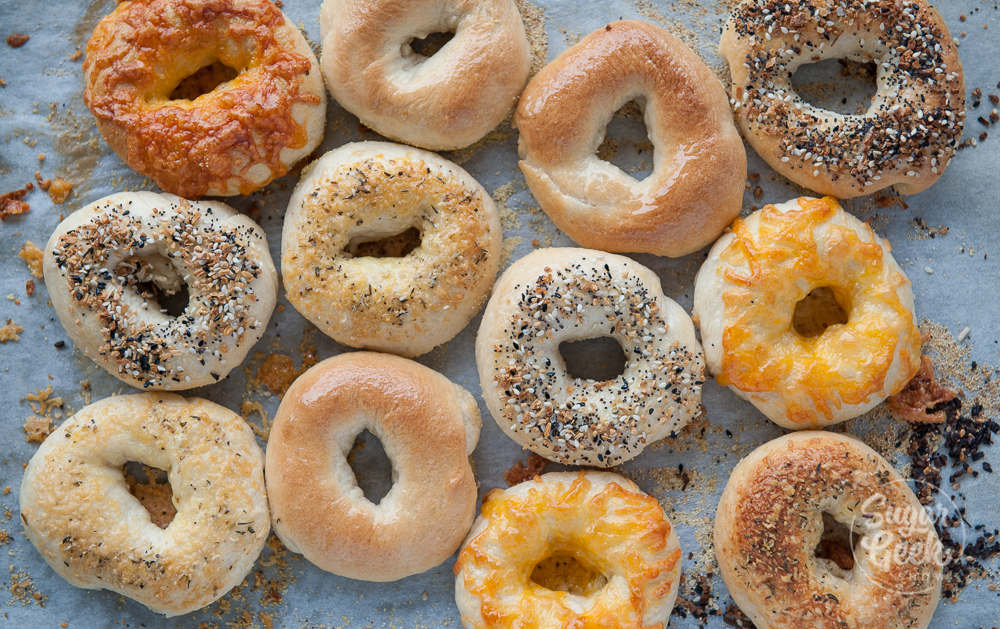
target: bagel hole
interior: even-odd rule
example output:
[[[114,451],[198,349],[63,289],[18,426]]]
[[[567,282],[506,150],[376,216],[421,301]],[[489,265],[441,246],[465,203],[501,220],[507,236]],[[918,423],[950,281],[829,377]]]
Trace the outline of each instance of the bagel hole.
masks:
[[[131,257],[120,262],[115,269],[115,273],[127,283],[132,281],[132,287],[139,298],[145,301],[148,307],[154,308],[171,317],[177,317],[184,313],[190,301],[188,288],[182,276],[169,258],[157,253]]]
[[[653,169],[653,161],[654,147],[650,139],[644,119],[644,105],[636,100],[631,100],[616,111],[606,127],[604,139],[597,149],[596,156],[600,159],[614,165],[640,182],[650,175]]]
[[[868,110],[877,91],[876,77],[877,67],[874,62],[860,62],[847,59],[829,59],[800,66],[791,77],[793,89],[805,101],[817,107],[842,114],[862,114]]]
[[[347,458],[355,477],[357,485],[362,491],[366,499],[377,505],[389,492],[393,484],[393,471],[391,462],[386,454],[382,444],[378,438],[368,430],[364,430],[356,438]]]
[[[796,304],[793,313],[793,329],[800,335],[807,338],[819,336],[829,327],[836,324],[846,324],[848,320],[848,310],[842,300],[838,298],[835,290],[831,287],[818,287],[809,292],[805,297]]]
[[[566,366],[566,370],[572,377],[585,380],[606,381],[615,379],[624,372],[626,363],[626,356],[619,342],[613,338],[605,336],[582,340],[562,342],[559,346],[559,352]]]
[[[414,38],[409,41],[409,46],[412,51],[418,55],[427,58],[431,57],[441,50],[456,34],[452,31],[444,31],[431,33],[421,38]]]
[[[607,578],[602,572],[582,560],[573,553],[561,551],[557,551],[544,559],[535,566],[531,574],[531,581],[540,586],[549,590],[562,591],[581,596],[589,596],[601,590],[607,584]]]
[[[168,289],[162,288],[154,281],[137,283],[137,292],[149,302],[156,305],[162,313],[172,317],[178,317],[186,311],[190,298],[187,285],[181,282],[176,290],[169,293]]]
[[[173,519],[176,513],[176,509],[173,503],[173,494],[168,475],[164,470],[135,461],[128,461],[122,467],[122,472],[129,492],[148,512],[152,523],[162,529],[166,529]]]
[[[173,100],[193,100],[204,94],[211,92],[220,85],[234,79],[239,74],[237,70],[217,60],[200,68],[192,74],[182,79],[170,93],[169,98]]]
[[[837,520],[829,513],[823,512],[822,516],[823,522],[823,532],[814,552],[815,558],[829,560],[842,572],[834,574],[843,578],[848,578],[854,567],[854,551],[861,536],[852,534],[851,528]]]
[[[365,237],[359,237],[351,240],[346,247],[346,251],[355,257],[399,258],[407,256],[421,244],[422,236],[421,231],[416,227],[411,227],[402,232],[373,240]]]

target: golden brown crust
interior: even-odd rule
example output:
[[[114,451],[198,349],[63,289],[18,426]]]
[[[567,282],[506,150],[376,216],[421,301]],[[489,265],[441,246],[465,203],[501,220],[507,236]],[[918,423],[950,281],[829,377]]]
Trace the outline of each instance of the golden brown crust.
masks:
[[[266,451],[267,484],[276,533],[288,547],[325,570],[348,577],[373,581],[390,581],[426,570],[442,562],[457,548],[471,524],[475,509],[476,484],[468,458],[478,438],[479,418],[472,396],[438,373],[409,360],[385,354],[354,352],[327,359],[300,376],[287,392],[275,416]],[[377,506],[368,501],[358,487],[345,457],[356,437],[365,428],[380,439],[394,468],[395,485]]]
[[[726,93],[716,77],[692,51],[662,28],[640,21],[620,21],[597,30],[558,57],[531,80],[518,105],[515,121],[520,134],[521,167],[534,195],[558,227],[583,246],[612,251],[651,252],[659,255],[680,256],[701,248],[713,240],[740,211],[746,167],[746,153],[731,118]],[[647,128],[655,149],[653,173],[640,183],[594,155],[609,120],[618,108],[634,98],[645,102]]]
[[[249,427],[233,412],[205,399],[147,393],[107,398],[82,408],[48,437],[27,465],[20,493],[21,518],[29,538],[49,565],[73,585],[90,589],[105,588],[137,600],[160,614],[179,615],[207,606],[243,580],[262,549],[269,532],[269,516],[264,488],[263,457]],[[121,468],[127,461],[140,461],[168,471],[177,513],[164,530],[151,521],[149,512],[129,493]]]
[[[458,334],[479,309],[495,279],[500,262],[502,230],[494,202],[479,183],[458,166],[426,151],[384,142],[364,142],[345,145],[321,157],[306,170],[289,203],[282,236],[282,273],[287,294],[294,307],[333,339],[350,346],[413,356],[424,354]],[[402,258],[379,258],[367,256],[351,248],[351,240],[387,236],[412,227],[421,232],[420,245]]]
[[[746,0],[735,9],[720,39],[720,54],[727,59],[732,76],[732,97],[737,120],[745,138],[771,167],[795,183],[824,194],[845,198],[869,194],[894,184],[899,191],[912,195],[930,186],[943,173],[961,138],[965,116],[963,72],[957,49],[941,16],[924,0],[869,1],[865,0]],[[791,84],[791,75],[799,65],[827,58],[846,58],[878,64],[878,92],[864,115],[843,115],[815,107],[799,98]]]
[[[315,119],[325,116],[325,96],[318,78],[316,60],[301,36],[273,3],[266,0],[145,0],[123,2],[98,24],[89,42],[83,66],[86,82],[84,100],[97,119],[99,130],[111,146],[132,168],[152,178],[163,190],[186,196],[248,194],[289,170],[286,149],[308,152],[322,137],[315,132]],[[217,89],[194,100],[170,100],[170,93],[177,83],[216,58],[241,72],[236,78]]]
[[[529,74],[528,45],[523,23],[513,0],[325,0],[320,14],[323,37],[322,70],[332,96],[365,124],[388,138],[434,150],[452,150],[472,144],[498,125],[510,111]],[[454,38],[428,60],[410,50],[410,41],[434,32],[454,32]]]
[[[879,454],[854,438],[826,432],[806,431],[790,434],[762,445],[735,467],[717,510],[714,537],[715,549],[724,580],[737,603],[759,628],[798,628],[885,627],[894,629],[926,627],[939,599],[942,567],[934,557],[903,563],[881,561],[876,545],[889,539],[888,552],[901,548],[941,548],[933,526],[910,526],[914,520],[897,521],[880,515],[894,509],[896,514],[923,515],[923,508],[903,480]],[[854,546],[854,573],[846,579],[813,554],[822,534],[824,511],[864,538]]]
[[[590,471],[546,474],[506,490],[492,490],[486,497],[479,517],[455,564],[457,602],[466,629],[494,629],[522,627],[578,627],[582,628],[663,629],[675,599],[680,573],[681,554],[676,535],[657,500],[643,493],[634,483],[616,474]],[[532,578],[535,566],[555,553],[567,554],[602,573],[608,583],[602,588],[582,596],[542,586]]]

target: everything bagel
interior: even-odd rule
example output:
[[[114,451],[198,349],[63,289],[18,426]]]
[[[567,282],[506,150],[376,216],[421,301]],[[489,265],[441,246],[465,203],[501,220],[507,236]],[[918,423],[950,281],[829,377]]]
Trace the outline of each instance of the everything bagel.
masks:
[[[74,212],[59,224],[47,243],[43,259],[43,272],[52,303],[61,323],[78,348],[110,374],[132,386],[145,389],[181,390],[218,382],[237,366],[263,334],[275,306],[278,280],[263,231],[255,222],[221,202],[189,201],[173,195],[148,192],[125,192],[110,195]],[[175,317],[160,304],[160,297],[179,294],[186,287],[189,301]]]
[[[663,295],[656,273],[623,256],[579,248],[538,249],[511,265],[500,278],[485,310],[476,340],[476,360],[484,401],[502,431],[527,449],[560,463],[611,467],[639,455],[647,445],[676,433],[699,413],[704,370],[703,356],[690,318],[678,304]],[[619,343],[627,359],[622,374],[602,382],[571,376],[559,349],[559,343],[609,336]]]
[[[869,0],[746,0],[735,9],[723,32],[719,53],[728,61],[733,83],[732,101],[742,133],[766,163],[793,182],[823,194],[844,198],[866,195],[891,185],[904,194],[916,194],[933,184],[944,172],[962,136],[965,117],[964,76],[957,49],[941,16],[924,0],[873,1]],[[839,57],[877,65],[877,92],[864,114],[842,114],[816,107],[799,97],[790,82],[797,68],[808,63]]]

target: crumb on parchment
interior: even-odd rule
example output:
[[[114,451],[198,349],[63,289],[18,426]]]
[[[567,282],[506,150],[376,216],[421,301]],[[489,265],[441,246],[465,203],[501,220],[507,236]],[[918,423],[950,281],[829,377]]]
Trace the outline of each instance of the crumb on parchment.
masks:
[[[50,433],[55,429],[55,425],[58,420],[62,419],[64,402],[61,396],[55,396],[51,384],[43,389],[38,389],[33,393],[28,394],[21,400],[28,402],[34,414],[23,419],[23,428],[26,443],[41,444]]]
[[[43,278],[42,264],[44,253],[37,245],[31,241],[27,241],[18,253],[18,257],[22,258],[27,265],[32,275],[37,278]]]
[[[0,195],[0,220],[6,220],[8,217],[23,214],[30,210],[30,205],[22,199],[34,188],[34,184],[28,182],[24,187],[4,194]]]
[[[945,421],[946,416],[945,411],[935,407],[955,399],[956,393],[938,382],[935,378],[933,363],[929,356],[923,355],[921,359],[921,366],[917,373],[901,391],[887,399],[887,406],[894,416],[909,422],[926,423],[940,423]]]
[[[19,48],[28,42],[31,37],[27,35],[22,33],[13,33],[7,36],[6,41],[7,45],[13,48]]]
[[[5,344],[8,342],[15,342],[19,340],[21,331],[23,333],[23,328],[15,323],[10,319],[8,318],[5,325],[0,326],[0,344]]]
[[[51,419],[44,416],[32,415],[24,419],[23,426],[23,430],[25,434],[25,442],[33,444],[41,444],[54,429]]]
[[[54,204],[62,204],[67,200],[72,192],[74,186],[71,182],[61,177],[49,178],[42,178],[40,171],[36,171],[34,175],[40,189],[47,192],[50,198]]]

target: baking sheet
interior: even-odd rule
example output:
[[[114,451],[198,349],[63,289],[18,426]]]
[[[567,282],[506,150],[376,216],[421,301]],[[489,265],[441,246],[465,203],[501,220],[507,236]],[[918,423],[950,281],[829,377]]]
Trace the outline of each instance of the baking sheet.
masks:
[[[1,224],[0,325],[8,318],[25,328],[19,341],[0,345],[0,449],[0,528],[12,538],[0,545],[10,569],[0,573],[0,624],[10,626],[199,626],[457,627],[459,622],[453,599],[452,560],[426,573],[385,585],[357,582],[325,573],[275,544],[267,548],[247,582],[221,601],[197,613],[169,621],[114,593],[74,589],[50,571],[22,534],[16,513],[21,470],[36,448],[25,441],[21,422],[32,414],[24,395],[51,385],[67,416],[88,400],[129,391],[74,350],[51,309],[41,279],[32,298],[24,294],[29,271],[16,254],[28,239],[42,247],[63,214],[115,191],[156,188],[123,164],[102,141],[82,100],[81,61],[73,59],[99,18],[111,11],[114,1],[70,2],[0,1],[0,38],[19,31],[32,38],[21,49],[0,45],[0,178],[0,193],[22,187],[39,170],[43,177],[64,177],[75,185],[71,198],[59,206],[37,189],[27,197],[31,212]],[[1000,359],[1000,320],[994,312],[1000,273],[996,249],[1000,196],[1000,128],[995,136],[959,153],[942,179],[924,194],[904,198],[909,207],[867,196],[847,205],[891,241],[896,257],[913,281],[919,315],[935,335],[934,347],[951,358],[945,379],[969,385],[995,375]],[[783,432],[747,404],[710,382],[704,388],[706,419],[669,444],[658,444],[619,470],[659,498],[677,527],[684,553],[685,597],[696,598],[692,586],[704,576],[711,588],[707,620],[674,614],[671,627],[724,626],[721,614],[731,602],[720,580],[707,575],[714,569],[707,544],[714,507],[733,465],[752,448]],[[728,6],[724,0],[619,0],[585,3],[574,0],[548,0],[530,8],[534,49],[550,60],[585,34],[619,17],[659,22],[686,41],[716,70],[724,67],[714,48]],[[503,209],[508,263],[538,246],[570,244],[536,206],[516,166],[516,133],[506,124],[471,149],[444,154],[464,166],[495,195]],[[265,356],[281,352],[299,363],[304,349],[314,348],[321,359],[346,350],[313,329],[283,298],[266,334],[249,360],[220,384],[188,392],[248,412],[248,419],[263,435],[279,400],[252,383]],[[983,88],[982,106],[971,109],[965,137],[973,138],[988,130],[975,119],[991,110],[986,94],[999,92],[1000,14],[995,3],[982,0],[942,0],[937,5],[960,43],[968,90]],[[1000,616],[1000,605],[992,571],[937,608],[933,626],[992,626]],[[483,434],[473,458],[482,494],[504,484],[503,472],[527,454],[500,432],[481,403]],[[478,394],[479,388],[472,352],[478,316],[457,338],[418,360]],[[226,201],[257,218],[269,235],[272,254],[278,262],[282,214],[297,172],[253,195]],[[640,176],[652,157],[640,123],[627,115],[612,122],[603,152]],[[633,256],[659,273],[665,293],[690,310],[694,276],[705,251],[676,260],[644,255]],[[984,473],[949,493],[966,506],[969,521],[992,530],[999,525],[996,476]],[[748,170],[761,176],[748,186],[744,210],[803,192],[779,178],[751,152]],[[353,140],[378,138],[331,101],[323,151]],[[909,429],[878,414],[845,426],[875,442],[890,443]],[[285,0],[284,10],[314,43],[319,41],[319,0]],[[832,97],[820,72],[809,87],[820,97]],[[366,446],[356,456],[361,467],[375,450]],[[987,451],[986,461],[1000,462],[999,446]],[[970,331],[960,343],[954,339],[967,327]],[[907,458],[896,452],[898,466]]]

